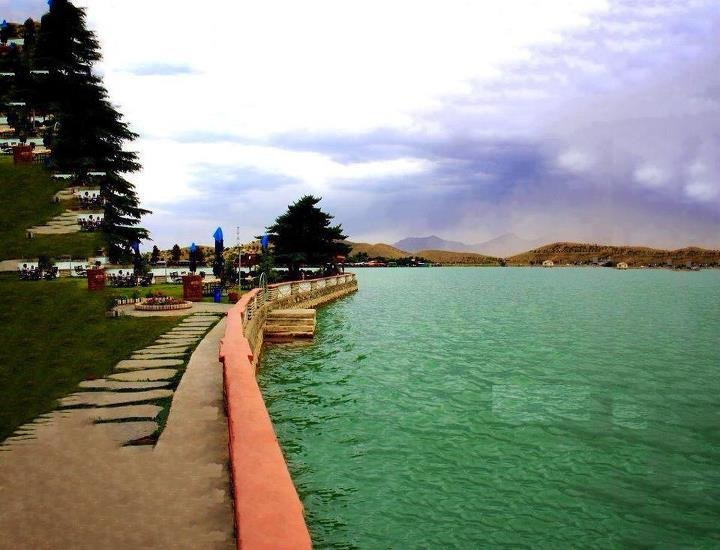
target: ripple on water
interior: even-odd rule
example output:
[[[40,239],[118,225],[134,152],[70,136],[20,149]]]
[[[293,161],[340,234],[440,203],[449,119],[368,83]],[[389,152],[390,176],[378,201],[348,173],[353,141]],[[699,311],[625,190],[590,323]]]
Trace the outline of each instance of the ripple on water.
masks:
[[[316,340],[308,346],[270,346],[264,354],[259,377],[268,407],[305,509],[314,544],[319,548],[459,548],[505,546],[672,546],[718,547],[720,540],[717,518],[720,506],[720,272],[619,271],[604,269],[442,269],[365,270],[358,273],[360,292],[318,311]]]

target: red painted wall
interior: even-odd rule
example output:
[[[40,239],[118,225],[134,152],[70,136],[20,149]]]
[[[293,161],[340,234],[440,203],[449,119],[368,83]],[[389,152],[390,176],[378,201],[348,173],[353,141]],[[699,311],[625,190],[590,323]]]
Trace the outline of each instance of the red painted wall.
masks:
[[[309,549],[312,545],[303,514],[303,508],[292,481],[256,379],[252,351],[242,329],[242,315],[247,305],[260,290],[256,289],[244,295],[228,313],[224,338],[221,343],[220,358],[224,365],[224,387],[228,418],[230,464],[233,481],[233,497],[238,549],[248,550],[261,549]]]

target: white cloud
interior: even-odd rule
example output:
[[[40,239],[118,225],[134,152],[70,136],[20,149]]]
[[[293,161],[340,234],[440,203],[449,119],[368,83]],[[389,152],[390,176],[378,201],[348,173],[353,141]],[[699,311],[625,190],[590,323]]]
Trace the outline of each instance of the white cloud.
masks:
[[[636,181],[642,185],[649,188],[658,188],[663,186],[668,180],[668,174],[659,167],[649,163],[645,163],[636,168],[633,175]]]
[[[440,97],[470,95],[474,81],[499,75],[503,62],[528,58],[528,48],[538,43],[557,42],[565,29],[589,25],[589,16],[608,7],[605,0],[584,0],[565,5],[524,0],[507,0],[501,4],[490,2],[400,0],[393,2],[374,0],[336,2],[332,0],[246,2],[220,1],[205,5],[190,1],[144,0],[87,0],[89,20],[101,36],[104,54],[103,69],[112,94],[143,133],[164,137],[211,128],[216,132],[256,138],[292,131],[319,131],[360,132],[378,128],[412,128],[416,112],[435,107]],[[194,67],[199,75],[164,78],[127,74],[127,67],[155,65]]]
[[[704,181],[694,181],[685,185],[684,190],[686,195],[693,200],[704,202],[710,202],[717,198],[720,194],[720,187],[716,184],[710,181]]]
[[[594,166],[594,161],[591,155],[585,152],[577,150],[568,150],[558,155],[557,162],[558,166],[563,169],[574,172],[585,172]]]
[[[164,139],[156,140],[149,139],[140,141],[140,152],[143,169],[135,178],[134,182],[140,190],[141,198],[151,206],[168,204],[203,195],[205,189],[230,174],[232,180],[235,172],[245,170],[287,179],[288,184],[302,184],[313,191],[322,192],[330,183],[377,178],[391,178],[406,175],[419,174],[431,170],[433,165],[424,159],[400,158],[378,161],[341,163],[321,153],[290,151],[274,147],[241,144],[230,142],[206,143],[180,143]],[[212,181],[203,181],[205,177]]]

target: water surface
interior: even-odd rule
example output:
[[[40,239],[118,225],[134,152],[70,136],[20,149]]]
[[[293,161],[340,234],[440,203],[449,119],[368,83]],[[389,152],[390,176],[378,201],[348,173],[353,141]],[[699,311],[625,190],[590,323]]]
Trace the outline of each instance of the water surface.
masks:
[[[317,548],[473,548],[498,546],[571,547],[718,547],[720,540],[720,271],[680,272],[662,270],[457,268],[358,270],[359,292],[318,311],[318,333],[312,345],[268,347],[258,377],[305,510],[311,534]]]

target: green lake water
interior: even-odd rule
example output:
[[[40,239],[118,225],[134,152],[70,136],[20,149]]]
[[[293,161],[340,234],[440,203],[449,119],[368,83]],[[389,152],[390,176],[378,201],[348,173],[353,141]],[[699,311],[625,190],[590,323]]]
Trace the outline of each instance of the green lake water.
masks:
[[[357,270],[360,292],[319,310],[317,336],[312,344],[267,347],[258,379],[304,507],[314,544],[319,548],[662,547],[720,548],[720,271],[688,272],[578,268],[401,268]]]

